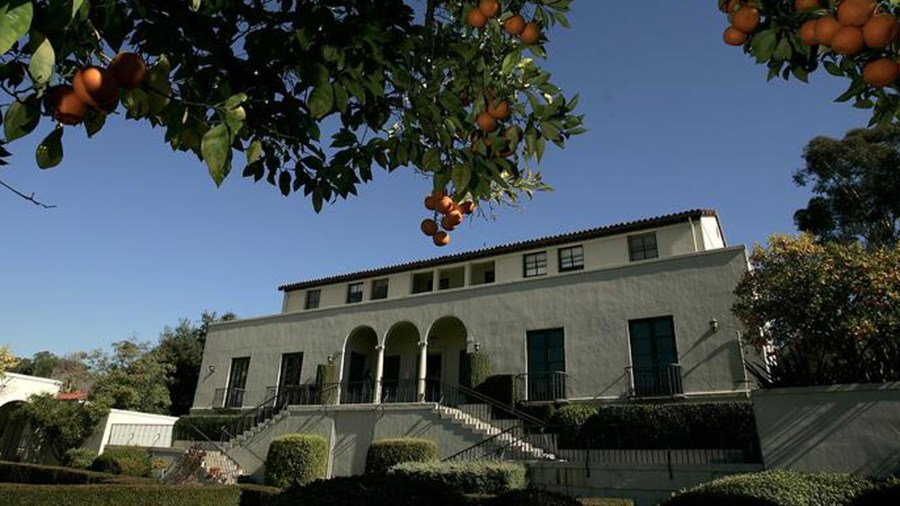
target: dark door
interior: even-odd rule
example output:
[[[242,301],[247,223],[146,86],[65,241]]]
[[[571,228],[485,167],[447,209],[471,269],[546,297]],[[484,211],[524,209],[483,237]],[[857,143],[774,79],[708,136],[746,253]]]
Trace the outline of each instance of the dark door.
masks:
[[[399,402],[403,399],[400,399],[400,356],[398,355],[384,356],[382,380],[382,398],[383,402]]]
[[[526,385],[528,400],[539,401],[562,399],[566,398],[564,334],[563,328],[527,331],[528,368]]]
[[[350,357],[349,375],[346,387],[345,402],[349,404],[363,403],[367,403],[371,401],[371,393],[372,387],[370,378],[368,378],[366,367],[366,355],[355,352],[351,352]]]
[[[245,391],[249,367],[250,357],[242,357],[238,358],[233,358],[229,376],[228,387],[226,391],[225,402],[224,406],[227,408],[240,408],[243,404],[243,398]]]
[[[426,365],[425,400],[428,402],[437,402],[441,399],[442,371],[442,356],[439,352],[435,354],[428,354],[426,358]]]
[[[677,353],[674,332],[674,326],[672,316],[629,321],[629,326],[632,360],[632,371],[635,395],[640,396],[665,396],[680,393],[680,378],[674,378],[672,373],[676,373],[674,366],[677,362]]]
[[[278,407],[290,404],[296,405],[305,403],[300,394],[301,390],[301,375],[303,356],[303,352],[282,354],[281,370],[278,387]]]

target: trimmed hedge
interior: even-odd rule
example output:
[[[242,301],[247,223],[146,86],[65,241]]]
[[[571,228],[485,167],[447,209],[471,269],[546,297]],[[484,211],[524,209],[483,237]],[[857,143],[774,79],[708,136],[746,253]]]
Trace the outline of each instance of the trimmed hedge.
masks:
[[[491,374],[491,365],[490,356],[486,353],[480,351],[468,353],[464,362],[464,368],[462,376],[462,385],[469,388],[478,388]]]
[[[313,434],[287,434],[274,439],[270,445],[266,459],[265,476],[265,484],[282,488],[306,484],[312,481],[325,476],[327,470],[328,448],[328,442],[324,437]]]
[[[147,477],[151,476],[153,466],[152,461],[148,452],[145,448],[137,447],[123,447],[119,448],[107,448],[104,452],[96,457],[90,467],[93,471],[110,473],[120,475],[139,477]]]
[[[513,490],[489,499],[485,502],[485,506],[581,506],[581,504],[574,498],[560,494],[536,489],[526,489],[522,490]]]
[[[180,417],[173,426],[173,436],[174,440],[182,440],[193,441],[203,439],[191,426],[195,427],[213,441],[219,441],[225,439],[230,439],[231,435],[227,434],[227,429],[241,416],[237,414],[232,415],[188,415]]]
[[[149,481],[140,478],[122,477],[111,474],[56,466],[50,466],[0,461],[0,483],[43,484],[92,484],[115,483],[141,483]]]
[[[68,467],[78,469],[89,469],[97,455],[93,450],[86,448],[73,448],[66,451],[64,455],[63,464]]]
[[[415,438],[401,438],[399,439],[386,439],[373,441],[367,452],[365,472],[369,474],[384,474],[395,465],[406,462],[426,462],[437,461],[439,457],[437,444],[431,440]]]
[[[323,405],[333,405],[337,403],[338,397],[338,389],[337,385],[339,376],[338,370],[336,364],[317,364],[316,384],[320,397],[319,402]]]
[[[449,506],[463,506],[472,503],[459,492],[446,485],[440,484],[411,484],[387,475],[363,475],[350,477],[341,477],[324,480],[317,480],[305,486],[289,488],[272,502],[270,506]]]
[[[133,485],[42,485],[0,484],[0,504],[23,506],[45,506],[54,505],[77,506],[123,506],[130,505],[153,506],[238,506],[240,491],[237,487],[211,486]]]
[[[524,465],[508,462],[475,461],[446,463],[442,462],[407,462],[393,466],[387,474],[407,483],[428,485],[442,483],[464,494],[499,494],[512,490],[524,489],[527,484],[527,472]]]
[[[240,506],[270,506],[274,503],[276,498],[282,491],[280,488],[246,483],[239,483],[238,486],[240,489]]]
[[[772,470],[762,472],[728,476],[694,487],[680,491],[660,505],[665,506],[699,506],[713,504],[726,504],[734,506],[800,506],[823,505],[837,506],[850,504],[853,498],[873,487],[872,482],[862,477],[846,474],[810,474],[793,471],[779,470]]]

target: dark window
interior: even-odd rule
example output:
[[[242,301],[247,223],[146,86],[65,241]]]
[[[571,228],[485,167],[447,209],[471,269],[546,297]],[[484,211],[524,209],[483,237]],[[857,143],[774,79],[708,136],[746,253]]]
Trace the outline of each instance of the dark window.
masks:
[[[290,353],[282,355],[281,367],[276,400],[278,406],[283,406],[291,404],[300,404],[304,402],[301,396],[302,389],[300,388],[303,356],[302,352]]]
[[[413,294],[433,291],[433,279],[434,277],[433,272],[425,272],[421,273],[417,273],[413,275],[413,281],[412,292]]]
[[[347,298],[347,303],[354,303],[361,302],[363,298],[363,282],[353,283],[348,285]]]
[[[224,407],[229,408],[237,408],[242,407],[249,368],[250,357],[241,357],[237,358],[233,358],[229,375],[228,387],[226,391],[224,402]]]
[[[546,275],[547,271],[547,259],[546,252],[540,252],[536,253],[524,255],[524,277],[530,277]]]
[[[495,272],[494,270],[484,271],[484,283],[494,283],[495,281]]]
[[[560,328],[542,330],[528,331],[526,336],[527,342],[528,371],[527,378],[528,400],[553,400],[566,398],[565,385],[565,367],[564,330]]]
[[[661,317],[629,321],[629,328],[632,362],[632,371],[635,394],[639,396],[650,396],[669,395],[681,393],[680,374],[675,366],[678,362],[673,320],[671,316]]]
[[[450,288],[450,279],[445,277],[443,277],[439,279],[439,290],[445,290]]]
[[[317,289],[313,290],[308,290],[306,293],[305,309],[314,309],[319,307],[320,302],[321,290]]]
[[[656,234],[655,232],[638,235],[628,237],[629,255],[630,261],[636,261],[657,258],[658,254]]]
[[[372,291],[371,300],[385,299],[388,297],[388,293],[389,279],[380,279],[372,281]]]
[[[561,272],[579,270],[583,269],[584,265],[583,247],[579,245],[571,247],[559,249],[559,271]]]

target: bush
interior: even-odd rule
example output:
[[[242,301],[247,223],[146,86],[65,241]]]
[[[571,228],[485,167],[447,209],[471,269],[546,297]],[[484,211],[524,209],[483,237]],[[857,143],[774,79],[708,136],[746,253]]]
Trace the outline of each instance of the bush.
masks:
[[[491,374],[491,363],[489,354],[480,351],[476,352],[468,353],[464,362],[464,368],[462,378],[462,385],[469,388],[478,388]]]
[[[154,485],[40,485],[0,484],[0,504],[23,506],[45,506],[54,505],[77,506],[126,506],[130,505],[153,506],[238,506],[240,490],[236,487],[207,486],[201,487]]]
[[[128,476],[143,477],[150,477],[153,469],[153,464],[149,454],[145,448],[137,447],[121,447],[119,448],[107,448],[105,452],[95,458],[91,466],[91,470],[96,471]]]
[[[274,504],[275,498],[283,491],[276,487],[263,486],[259,485],[242,483],[237,486],[240,488],[240,506],[269,506]]]
[[[411,484],[394,477],[385,475],[363,475],[351,477],[342,477],[315,481],[307,485],[286,490],[271,503],[272,506],[392,506],[463,506],[469,502],[462,494],[443,484]]]
[[[583,506],[634,506],[634,502],[629,499],[598,497],[580,497],[576,499]]]
[[[505,462],[475,461],[446,463],[438,462],[408,462],[399,464],[391,468],[388,474],[399,479],[404,483],[427,484],[442,483],[464,494],[500,494],[511,490],[524,489],[527,483],[525,467],[521,464]]]
[[[323,405],[333,405],[337,403],[338,385],[338,370],[336,364],[319,364],[317,367],[316,384],[320,397],[319,402]]]
[[[514,406],[522,397],[518,383],[513,375],[505,374],[507,375],[494,375],[486,377],[474,390],[497,401],[510,406]]]
[[[487,500],[484,506],[582,506],[575,498],[547,491],[534,489],[524,489],[511,491]]]
[[[327,471],[328,443],[324,437],[312,434],[287,434],[274,439],[269,448],[266,460],[265,477],[265,484],[283,488],[298,485],[304,485],[316,479],[324,477]]]
[[[860,494],[851,502],[851,506],[870,506],[893,505],[900,504],[900,478],[893,478],[885,482],[880,483],[870,490],[865,491]]]
[[[413,438],[402,438],[398,439],[386,439],[373,441],[367,452],[365,470],[367,474],[384,474],[394,465],[406,462],[428,462],[438,460],[438,449],[436,443],[430,440]]]
[[[88,484],[119,483],[126,482],[137,483],[147,481],[139,478],[121,477],[112,474],[88,471],[56,466],[48,466],[0,461],[0,482],[5,483],[40,484]]]
[[[867,479],[857,476],[845,474],[808,474],[794,471],[772,470],[763,472],[728,476],[678,492],[661,505],[668,506],[696,506],[714,504],[727,504],[735,506],[778,506],[847,505],[856,496],[862,492],[872,488],[873,484]]]
[[[65,466],[77,469],[89,469],[97,455],[94,451],[86,448],[72,448],[65,452],[63,462]]]
[[[234,415],[189,415],[180,417],[176,422],[173,428],[173,436],[174,440],[183,440],[192,441],[204,439],[197,433],[197,429],[211,440],[216,441],[226,440],[232,438],[227,429],[241,417],[236,414]]]

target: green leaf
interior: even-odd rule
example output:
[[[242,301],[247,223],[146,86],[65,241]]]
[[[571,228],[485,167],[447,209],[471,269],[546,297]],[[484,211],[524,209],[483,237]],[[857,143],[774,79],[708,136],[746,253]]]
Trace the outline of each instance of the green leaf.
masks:
[[[436,171],[441,168],[440,153],[439,149],[430,149],[425,152],[422,161],[422,169],[428,171]]]
[[[452,180],[455,188],[458,193],[461,192],[468,187],[472,174],[471,168],[467,165],[462,165],[454,168],[452,172]]]
[[[62,161],[63,157],[62,135],[64,131],[63,127],[59,126],[45,137],[37,147],[36,152],[36,161],[39,168],[44,169],[55,167]]]
[[[84,2],[84,0],[73,0],[72,5],[72,12],[71,10],[72,19],[74,19],[77,13],[81,7]]]
[[[191,0],[191,7],[190,5],[191,10],[195,11],[195,12],[199,10],[201,5],[201,0]]]
[[[827,72],[833,76],[842,77],[845,75],[843,71],[839,66],[834,63],[830,61],[825,61],[824,66]]]
[[[6,53],[14,45],[16,41],[27,33],[31,26],[33,14],[33,6],[31,1],[25,0],[13,0],[7,3],[5,12],[0,19],[0,54]]]
[[[258,139],[254,139],[250,144],[245,152],[247,165],[253,164],[261,158],[262,152],[262,142]]]
[[[105,123],[106,118],[106,114],[100,113],[94,114],[89,114],[84,123],[85,129],[89,138],[93,137],[94,135],[102,129]]]
[[[776,32],[772,29],[759,32],[754,36],[751,42],[751,47],[753,54],[757,57],[757,62],[761,63],[770,60],[776,48],[777,42]]]
[[[210,174],[217,186],[221,185],[228,173],[230,168],[229,160],[231,145],[231,137],[227,125],[223,123],[219,123],[205,133],[201,142],[201,153],[207,165]]]
[[[310,113],[314,118],[318,119],[322,118],[332,111],[334,104],[334,93],[331,83],[324,83],[315,87],[310,95],[308,102],[308,106]]]
[[[248,99],[248,96],[244,93],[237,93],[228,98],[224,103],[223,106],[226,109],[233,109],[240,105]]]
[[[7,109],[4,120],[4,135],[7,142],[20,138],[28,134],[35,129],[38,124],[40,116],[40,107],[36,95],[32,95],[23,101],[13,101]]]
[[[45,36],[42,41],[32,55],[29,63],[28,70],[36,87],[41,88],[47,84],[53,73],[55,62],[55,52],[50,42]]]

